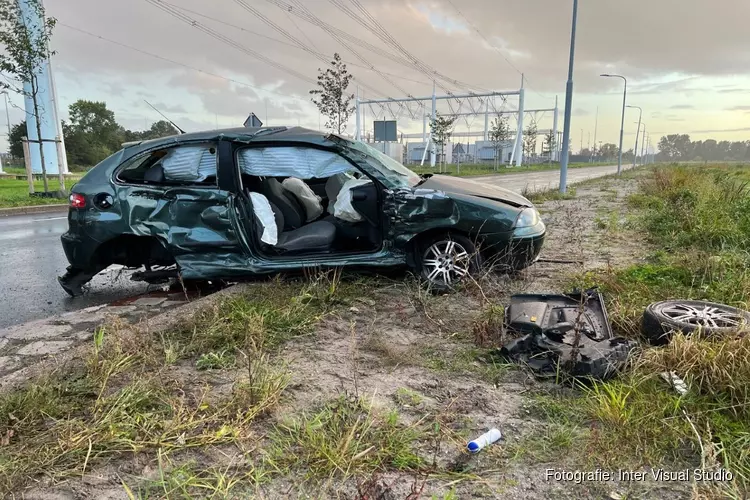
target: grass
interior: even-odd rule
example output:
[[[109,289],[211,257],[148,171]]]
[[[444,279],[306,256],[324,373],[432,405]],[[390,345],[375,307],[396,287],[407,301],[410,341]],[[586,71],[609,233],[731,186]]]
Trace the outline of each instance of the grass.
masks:
[[[33,197],[28,194],[28,181],[22,180],[0,178],[0,208],[28,206],[50,204],[67,204],[67,199],[39,197]],[[51,174],[48,178],[49,191],[54,192],[59,190],[59,183],[56,175],[51,177]],[[35,180],[34,183],[36,193],[44,191],[43,180]],[[76,181],[80,179],[80,176],[74,176],[66,179],[66,188],[69,189]]]
[[[364,399],[342,396],[327,403],[319,410],[288,419],[277,427],[275,434],[271,437],[274,447],[271,451],[271,461],[275,467],[284,470],[295,468],[304,474],[307,479],[334,479],[343,481],[355,474],[364,474],[385,470],[417,470],[424,462],[413,449],[417,440],[424,439],[427,426],[421,421],[407,426],[400,423],[399,414],[394,410],[384,411],[375,409],[372,402]]]
[[[586,454],[603,464],[639,466],[645,464],[711,467],[722,466],[734,472],[736,482],[723,486],[722,494],[739,496],[750,483],[750,337],[742,335],[708,339],[698,333],[688,338],[677,333],[665,348],[647,348],[632,369],[617,380],[593,383],[567,402],[586,433]],[[639,192],[628,199],[635,216],[627,222],[646,233],[657,250],[643,263],[623,269],[610,269],[588,272],[573,279],[574,284],[600,287],[607,298],[609,314],[617,334],[638,337],[642,310],[651,302],[673,298],[709,300],[747,308],[750,295],[750,256],[746,248],[750,235],[750,195],[748,189],[750,170],[743,166],[694,166],[674,165],[655,169],[640,179]],[[689,393],[681,397],[658,374],[673,371],[687,383]]]
[[[213,306],[195,313],[182,328],[156,333],[134,331],[116,323],[97,330],[85,362],[65,365],[46,377],[34,379],[21,388],[0,395],[0,493],[20,492],[24,486],[42,476],[57,479],[81,475],[107,460],[143,453],[159,459],[160,467],[179,451],[252,441],[255,424],[278,404],[290,379],[284,363],[275,358],[276,349],[289,339],[311,333],[316,322],[340,303],[346,303],[346,293],[361,286],[360,282],[341,283],[338,273],[323,273],[305,281],[288,283],[277,280],[251,287],[246,294],[221,298]],[[235,480],[266,477],[261,465],[196,470],[177,464],[165,468],[158,485],[165,492],[197,492],[211,484],[219,491],[231,489]],[[233,384],[220,390],[202,371],[188,371],[193,369],[234,369]],[[384,427],[372,426],[378,440],[388,428],[396,441],[401,430],[392,417],[384,417]],[[409,463],[409,455],[399,447],[392,461]],[[127,485],[126,490],[142,493],[139,485]],[[371,419],[356,423],[377,422],[373,413]],[[375,456],[387,456],[379,451]]]
[[[461,164],[459,172],[459,166],[455,164],[447,164],[442,167],[437,164],[434,168],[427,164],[421,167],[418,163],[406,165],[409,169],[419,174],[424,174],[431,173],[464,177],[484,175],[502,175],[553,170],[559,170],[559,163],[526,165],[519,167],[509,167],[505,165],[499,165],[496,170],[494,164],[489,163],[469,164]],[[611,161],[602,163],[575,163],[569,164],[569,168],[582,168],[596,166],[612,165]]]

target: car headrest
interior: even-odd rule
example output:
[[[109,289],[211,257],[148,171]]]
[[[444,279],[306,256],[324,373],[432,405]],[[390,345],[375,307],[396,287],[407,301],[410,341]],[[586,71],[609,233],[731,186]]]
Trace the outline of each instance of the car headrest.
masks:
[[[302,206],[306,214],[306,222],[314,221],[322,215],[323,211],[321,200],[303,180],[293,177],[289,177],[282,182],[282,187],[292,194]]]
[[[294,197],[284,189],[279,181],[273,178],[266,178],[262,180],[262,192],[268,199],[273,204],[277,206],[284,218],[285,227],[291,229],[295,229],[300,227],[304,224],[305,214],[304,210]]]

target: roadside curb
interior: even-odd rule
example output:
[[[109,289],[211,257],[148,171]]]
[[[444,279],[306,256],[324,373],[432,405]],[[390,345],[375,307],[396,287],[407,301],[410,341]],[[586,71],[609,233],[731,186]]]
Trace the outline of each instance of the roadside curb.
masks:
[[[113,320],[124,321],[124,327],[136,334],[140,333],[151,334],[173,327],[191,319],[196,313],[226,297],[241,293],[248,285],[236,284],[212,294],[188,301],[170,300],[166,297],[154,300],[135,296],[127,305],[104,304],[0,329],[0,393],[19,387],[35,376],[49,372],[60,365],[83,357],[87,351],[97,329]]]
[[[19,215],[42,213],[57,213],[65,211],[69,208],[67,204],[52,204],[50,205],[41,205],[17,207],[5,208],[0,208],[0,217]]]

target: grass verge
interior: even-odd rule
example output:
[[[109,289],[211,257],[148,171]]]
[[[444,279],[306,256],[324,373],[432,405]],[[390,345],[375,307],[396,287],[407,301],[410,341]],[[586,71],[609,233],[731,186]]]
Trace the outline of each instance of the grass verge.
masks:
[[[587,422],[586,454],[603,463],[619,466],[666,465],[730,469],[736,481],[721,485],[722,494],[739,496],[750,484],[750,393],[750,337],[740,333],[719,338],[706,338],[698,333],[688,338],[676,334],[668,347],[646,348],[641,358],[629,372],[617,380],[594,383],[568,402],[579,420]],[[750,295],[750,256],[745,245],[750,239],[750,199],[748,192],[749,171],[743,166],[672,166],[654,169],[639,180],[639,193],[631,196],[629,202],[636,215],[632,221],[637,229],[645,232],[658,250],[643,263],[624,269],[608,269],[585,273],[572,281],[579,286],[599,286],[607,298],[610,317],[617,334],[638,337],[642,310],[651,302],[673,298],[706,300],[725,303],[747,309]],[[659,373],[673,371],[687,382],[690,391],[682,397],[660,378]]]

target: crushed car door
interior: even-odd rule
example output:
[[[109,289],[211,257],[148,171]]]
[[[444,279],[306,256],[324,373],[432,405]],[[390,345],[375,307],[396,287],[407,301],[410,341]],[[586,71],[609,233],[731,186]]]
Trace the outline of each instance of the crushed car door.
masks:
[[[151,198],[151,212],[141,219],[138,225],[142,233],[159,237],[163,242],[178,264],[183,278],[196,279],[236,275],[244,265],[245,257],[229,214],[231,192],[216,184],[217,173],[214,165],[213,172],[209,172],[210,183],[184,182],[180,185],[170,185],[170,179],[165,177],[165,184],[156,189],[148,187],[132,190],[129,197]],[[200,155],[200,163],[210,167],[211,161],[216,165],[217,148],[208,144],[203,151],[197,150],[188,153]],[[169,154],[185,153],[188,148],[195,149],[200,147],[193,146],[181,147],[170,149]]]

